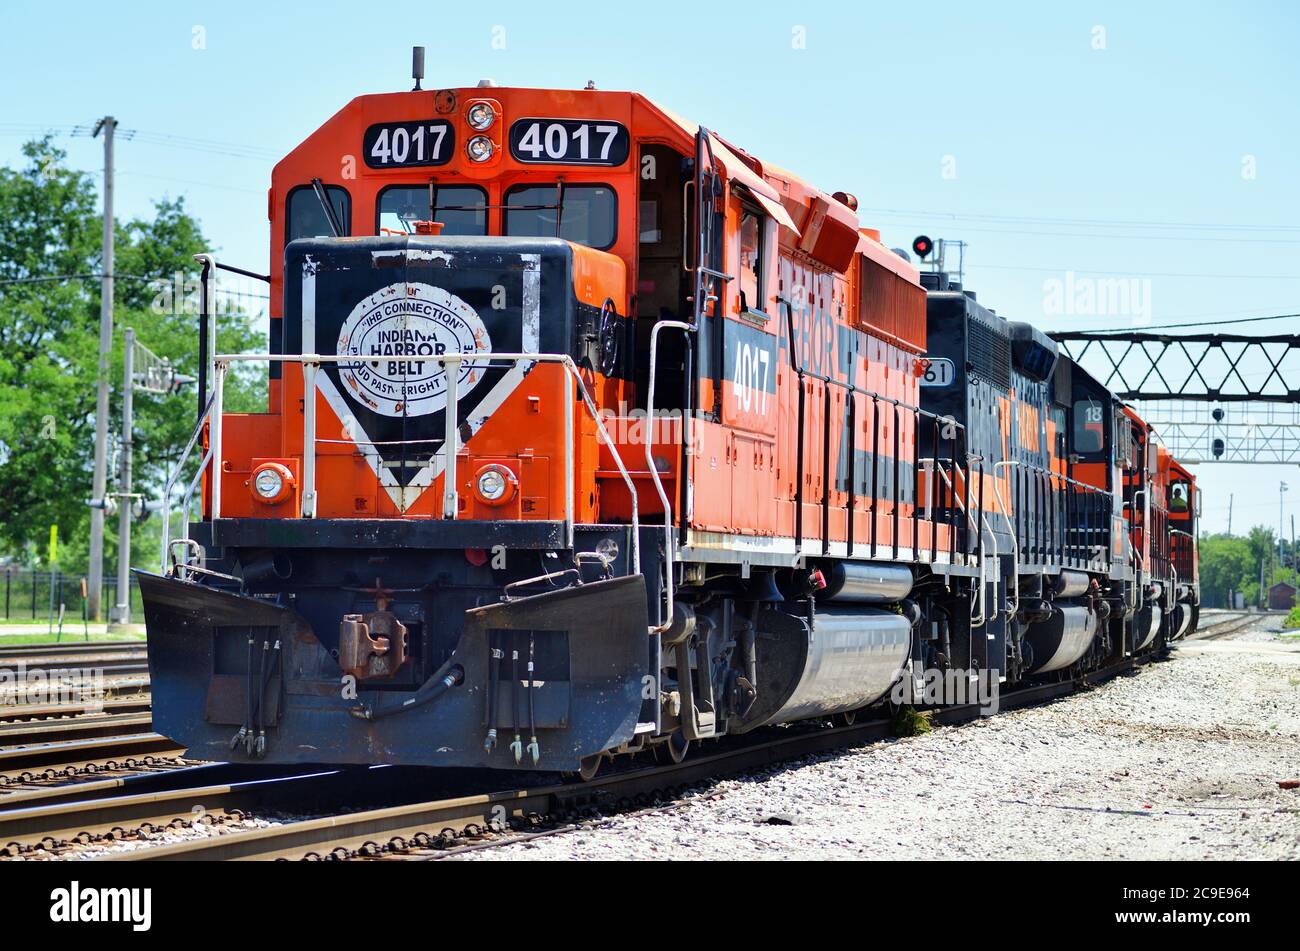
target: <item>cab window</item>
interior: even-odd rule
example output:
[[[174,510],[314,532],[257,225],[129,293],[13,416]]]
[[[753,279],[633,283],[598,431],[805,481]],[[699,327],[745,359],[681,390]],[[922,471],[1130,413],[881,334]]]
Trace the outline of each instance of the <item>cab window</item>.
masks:
[[[1180,481],[1171,485],[1169,501],[1169,510],[1174,513],[1186,514],[1189,510],[1191,501],[1190,487],[1188,483]]]
[[[1105,447],[1105,405],[1099,400],[1081,400],[1074,404],[1074,423],[1073,432],[1075,453],[1095,453],[1103,451]]]
[[[321,237],[333,237],[333,232],[323,207],[312,185],[296,186],[289,194],[286,205],[286,243],[302,238]],[[341,186],[328,185],[323,188],[346,237],[351,232],[351,205],[349,192]]]
[[[742,296],[742,309],[753,311],[762,311],[764,286],[763,275],[763,219],[759,213],[745,206],[742,212],[738,234],[739,290]]]
[[[380,235],[400,235],[414,233],[414,222],[430,220],[443,223],[442,235],[463,236],[481,236],[487,234],[486,191],[479,186],[452,185],[440,186],[418,185],[414,186],[391,186],[381,191],[377,205],[376,233]]]
[[[598,249],[608,249],[616,240],[617,202],[615,190],[605,185],[564,185],[562,208],[556,208],[560,192],[554,184],[516,186],[505,195],[505,234],[518,237],[557,237]],[[559,212],[559,226],[557,234],[557,212]]]

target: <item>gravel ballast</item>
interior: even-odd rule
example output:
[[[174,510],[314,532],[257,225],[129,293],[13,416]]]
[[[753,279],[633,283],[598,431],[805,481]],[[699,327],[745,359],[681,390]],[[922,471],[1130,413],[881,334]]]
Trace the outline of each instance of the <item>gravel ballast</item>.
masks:
[[[594,820],[573,831],[466,854],[472,860],[661,859],[1286,859],[1300,859],[1300,790],[1283,790],[1278,781],[1300,778],[1300,638],[1280,636],[1273,617],[1222,640],[1184,642],[1170,659],[1051,704],[1006,712],[978,722],[838,753],[811,757],[700,788],[669,810]]]

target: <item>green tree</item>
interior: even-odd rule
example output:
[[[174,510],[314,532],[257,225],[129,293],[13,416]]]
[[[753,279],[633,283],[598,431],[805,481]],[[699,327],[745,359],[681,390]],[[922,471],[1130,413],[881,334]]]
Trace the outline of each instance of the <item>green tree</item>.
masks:
[[[1199,565],[1203,599],[1208,606],[1230,607],[1229,594],[1234,591],[1243,592],[1249,604],[1252,596],[1257,598],[1259,563],[1254,559],[1249,541],[1244,538],[1223,534],[1202,538],[1199,543]]]
[[[1276,540],[1273,529],[1257,525],[1250,529],[1247,539],[1251,556],[1254,561],[1256,574],[1258,574],[1260,563],[1269,563],[1274,556],[1276,549]]]
[[[61,568],[83,571],[87,560],[97,366],[101,259],[99,202],[89,175],[64,167],[65,154],[46,139],[25,144],[23,169],[0,168],[0,393],[0,552],[21,558],[46,557],[50,524],[59,526]],[[187,213],[182,200],[158,202],[152,219],[116,222],[115,317],[110,433],[120,434],[123,327],[134,327],[138,341],[191,377],[198,374],[198,306],[193,293],[171,294],[178,274],[191,290],[197,277],[192,255],[209,248],[198,222]],[[168,396],[138,395],[135,401],[135,490],[155,496],[193,428],[196,398],[192,389]],[[223,313],[219,322],[219,349],[234,351],[263,349],[246,313]],[[232,380],[227,404],[235,411],[265,409],[264,386],[256,376],[243,374]],[[106,522],[106,565],[114,565],[116,519]],[[155,561],[158,553],[137,548],[141,564]],[[138,536],[157,538],[157,528],[141,525]],[[110,492],[117,481],[110,466]]]

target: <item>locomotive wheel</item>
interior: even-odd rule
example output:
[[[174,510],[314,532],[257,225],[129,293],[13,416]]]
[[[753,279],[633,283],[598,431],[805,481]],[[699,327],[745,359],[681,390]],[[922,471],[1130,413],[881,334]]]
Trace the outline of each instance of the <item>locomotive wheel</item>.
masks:
[[[687,756],[690,746],[690,741],[680,731],[670,735],[666,743],[660,744],[668,758],[673,764],[680,764]]]
[[[603,760],[603,754],[596,754],[581,760],[579,769],[577,773],[578,778],[585,782],[591,781],[598,773]]]
[[[853,710],[837,714],[833,717],[835,725],[848,727],[854,725],[857,719],[857,711]]]

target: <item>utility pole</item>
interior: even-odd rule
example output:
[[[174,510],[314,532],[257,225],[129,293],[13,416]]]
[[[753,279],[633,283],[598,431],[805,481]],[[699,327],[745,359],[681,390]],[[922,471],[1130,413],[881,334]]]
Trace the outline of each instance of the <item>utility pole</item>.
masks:
[[[113,332],[114,213],[113,208],[114,184],[114,133],[118,123],[111,115],[97,122],[93,135],[104,132],[104,177],[100,341],[98,370],[92,498],[98,505],[91,508],[91,523],[87,601],[88,617],[99,620],[102,594],[104,529],[107,465],[107,449],[110,383],[109,378]]]
[[[1228,535],[1232,536],[1232,525],[1233,503],[1234,494],[1230,493],[1229,503],[1228,524]]]
[[[118,625],[130,625],[130,568],[131,532],[134,509],[132,496],[133,462],[133,442],[132,438],[133,418],[134,362],[135,339],[133,328],[127,327],[124,331],[123,407],[120,484],[118,493],[119,507],[119,534],[117,580],[117,603],[110,619],[110,632]]]

